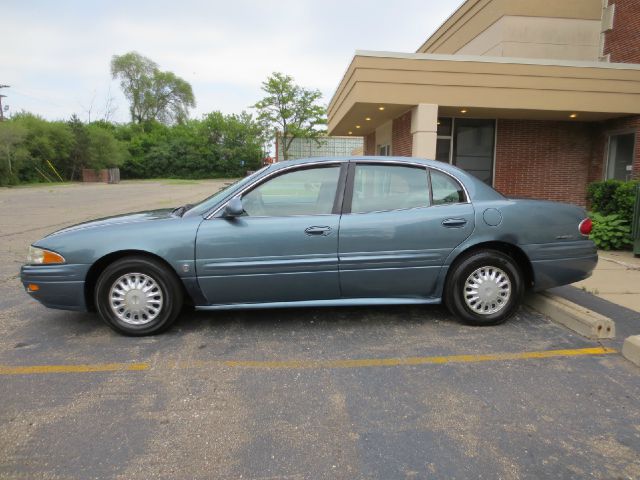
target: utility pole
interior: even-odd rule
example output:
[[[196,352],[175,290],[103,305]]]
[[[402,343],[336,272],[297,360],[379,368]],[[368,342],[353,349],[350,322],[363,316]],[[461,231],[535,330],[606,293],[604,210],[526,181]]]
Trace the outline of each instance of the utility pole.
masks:
[[[4,121],[4,112],[2,104],[2,98],[6,98],[6,95],[4,95],[0,94],[0,121]],[[0,85],[0,89],[5,88],[9,88],[9,85]]]

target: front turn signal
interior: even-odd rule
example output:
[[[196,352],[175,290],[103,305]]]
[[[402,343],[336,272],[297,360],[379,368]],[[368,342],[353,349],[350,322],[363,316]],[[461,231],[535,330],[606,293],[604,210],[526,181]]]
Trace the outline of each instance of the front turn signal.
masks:
[[[29,251],[27,258],[27,263],[32,264],[60,264],[65,263],[64,257],[58,253],[32,246],[30,246]]]

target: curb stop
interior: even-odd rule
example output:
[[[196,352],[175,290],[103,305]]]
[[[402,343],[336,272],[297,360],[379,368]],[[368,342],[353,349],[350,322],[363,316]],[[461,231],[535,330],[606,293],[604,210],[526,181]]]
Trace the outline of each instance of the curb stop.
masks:
[[[609,318],[558,296],[545,292],[525,295],[524,303],[532,309],[548,317],[553,321],[562,325],[589,339],[607,339],[615,337],[615,323]]]
[[[623,344],[622,353],[625,358],[636,365],[640,367],[640,335],[635,335],[626,338]]]

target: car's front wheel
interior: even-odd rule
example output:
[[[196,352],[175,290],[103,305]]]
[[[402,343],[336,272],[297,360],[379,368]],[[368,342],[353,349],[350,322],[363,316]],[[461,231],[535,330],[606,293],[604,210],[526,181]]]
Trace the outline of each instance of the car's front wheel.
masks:
[[[107,266],[98,279],[95,290],[95,303],[100,317],[112,328],[122,334],[133,336],[140,336],[158,333],[168,328],[175,320],[180,313],[183,301],[182,289],[174,272],[159,262],[145,257],[132,256],[120,259]]]
[[[501,252],[493,250],[480,250],[466,255],[455,262],[449,275],[445,289],[444,299],[449,310],[467,324],[482,326],[495,325],[502,323],[511,317],[515,312],[521,300],[524,290],[524,284],[521,271],[516,262],[509,256]]]

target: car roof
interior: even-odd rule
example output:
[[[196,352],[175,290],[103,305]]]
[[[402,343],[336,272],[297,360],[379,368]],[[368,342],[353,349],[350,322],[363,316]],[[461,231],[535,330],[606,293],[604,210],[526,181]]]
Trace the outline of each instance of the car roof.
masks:
[[[295,165],[301,165],[309,163],[321,163],[325,162],[330,163],[340,162],[341,163],[350,162],[385,163],[394,162],[392,163],[422,164],[446,171],[450,173],[456,174],[464,171],[452,165],[442,162],[423,158],[399,156],[351,156],[349,157],[313,157],[277,162],[272,165],[277,168],[284,168]]]
[[[378,163],[394,163],[412,165],[419,164],[439,170],[443,171],[453,176],[464,184],[471,199],[475,201],[482,200],[493,200],[504,199],[504,197],[489,186],[480,180],[461,169],[450,164],[439,161],[422,158],[412,157],[388,156],[352,156],[350,157],[314,157],[278,162],[271,165],[271,169],[277,169],[290,167],[296,165],[323,163],[342,163],[355,162]]]

